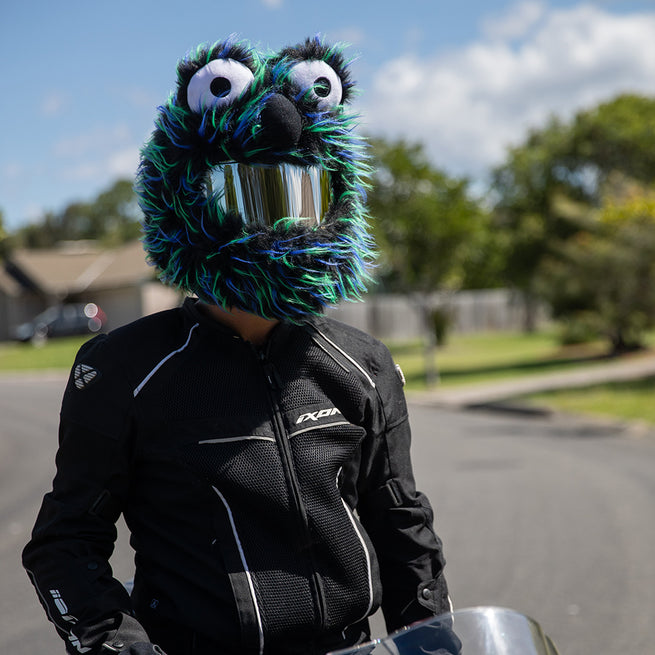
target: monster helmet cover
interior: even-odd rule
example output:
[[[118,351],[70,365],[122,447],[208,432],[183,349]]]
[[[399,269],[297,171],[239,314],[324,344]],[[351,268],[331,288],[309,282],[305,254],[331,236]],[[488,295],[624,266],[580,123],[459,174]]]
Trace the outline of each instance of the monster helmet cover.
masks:
[[[135,187],[143,213],[144,246],[150,263],[157,267],[162,280],[211,304],[248,311],[264,317],[300,320],[344,299],[358,299],[365,288],[373,258],[373,244],[368,230],[364,187],[369,171],[364,143],[353,131],[356,117],[346,110],[353,87],[341,49],[324,43],[318,37],[276,53],[262,53],[243,42],[232,39],[199,48],[178,64],[177,89],[158,111],[153,134],[143,148]]]

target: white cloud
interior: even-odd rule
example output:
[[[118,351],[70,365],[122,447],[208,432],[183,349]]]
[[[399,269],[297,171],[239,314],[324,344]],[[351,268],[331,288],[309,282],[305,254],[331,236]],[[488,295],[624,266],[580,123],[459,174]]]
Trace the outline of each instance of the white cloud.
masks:
[[[624,15],[611,14],[591,5],[559,10],[545,9],[541,3],[531,1],[517,5],[505,26],[497,20],[485,23],[485,37],[465,47],[425,59],[408,54],[389,61],[377,71],[371,90],[364,97],[364,114],[369,132],[424,141],[436,164],[456,173],[478,175],[501,161],[509,144],[518,143],[525,137],[528,128],[541,126],[550,114],[568,118],[576,111],[624,92],[655,93],[655,12]]]
[[[160,103],[161,99],[155,94],[150,91],[140,87],[129,87],[131,88],[122,89],[120,93],[120,98],[129,103],[133,107],[150,111]]]
[[[58,173],[61,179],[70,182],[87,182],[91,184],[108,183],[112,180],[121,177],[133,177],[137,169],[141,143],[133,137],[127,126],[120,124],[109,127],[93,129],[58,141],[53,148],[53,153],[58,161]]]
[[[63,94],[55,91],[49,93],[43,98],[40,109],[42,116],[53,116],[59,114],[66,104],[66,99]]]
[[[54,155],[61,158],[76,158],[91,155],[103,154],[130,141],[131,137],[129,128],[123,124],[119,124],[112,126],[100,127],[59,139],[54,145],[53,150]]]
[[[358,27],[354,26],[350,26],[334,31],[330,32],[330,40],[335,41],[342,42],[349,45],[356,46],[361,46],[366,40],[366,35],[365,31]]]
[[[42,216],[46,206],[56,211],[81,198],[91,198],[120,178],[133,179],[137,169],[142,139],[133,137],[131,130],[124,123],[92,129],[56,141],[50,150],[50,156],[27,163],[18,160],[2,162],[0,166],[0,195],[5,207],[12,207],[5,214],[5,224],[10,230],[22,223],[36,220]],[[34,204],[30,199],[40,194],[48,198],[47,203]]]
[[[136,173],[140,158],[140,146],[136,145],[124,148],[115,152],[110,156],[105,170],[113,177],[122,178],[132,178]]]
[[[7,181],[13,182],[22,178],[27,172],[25,165],[16,161],[9,161],[4,163],[0,167],[0,175]]]
[[[528,0],[512,6],[500,16],[495,16],[484,19],[482,25],[483,33],[488,37],[492,39],[509,39],[518,38],[526,35],[545,14],[546,8],[543,2],[539,0]]]
[[[105,185],[118,178],[134,178],[139,162],[139,146],[134,146],[120,149],[107,153],[101,157],[85,159],[65,168],[60,171],[61,178],[66,181],[87,182],[96,185]]]
[[[283,0],[261,0],[262,4],[267,7],[272,9],[276,9],[281,8],[283,4]]]

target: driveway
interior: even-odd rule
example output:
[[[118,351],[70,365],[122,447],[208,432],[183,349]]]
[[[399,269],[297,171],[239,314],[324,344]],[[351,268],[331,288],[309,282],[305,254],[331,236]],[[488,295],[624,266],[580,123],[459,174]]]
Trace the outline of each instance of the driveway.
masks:
[[[635,436],[612,424],[578,422],[559,417],[538,417],[461,410],[410,403],[414,435],[413,450],[418,486],[433,500],[437,529],[444,541],[451,594],[457,607],[488,604],[511,607],[537,618],[556,641],[563,655],[645,655],[655,645],[655,522],[655,438],[649,434]],[[0,637],[0,652],[21,655],[63,652],[61,643],[48,622],[20,565],[20,552],[27,539],[44,491],[48,491],[54,470],[58,408],[65,377],[24,375],[14,378],[0,377]],[[123,532],[113,562],[116,576],[123,580],[131,575],[131,553]]]

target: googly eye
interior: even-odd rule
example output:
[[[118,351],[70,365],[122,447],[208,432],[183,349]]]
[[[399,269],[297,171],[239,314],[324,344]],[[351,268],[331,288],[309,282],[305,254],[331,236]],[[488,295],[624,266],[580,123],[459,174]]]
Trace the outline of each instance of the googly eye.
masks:
[[[195,73],[191,79],[187,88],[187,100],[190,109],[198,114],[208,109],[219,108],[229,105],[249,86],[254,78],[252,71],[242,63],[232,59],[217,59],[209,62]]]
[[[315,103],[319,110],[326,111],[334,108],[342,102],[343,91],[340,77],[330,65],[321,60],[307,60],[295,64],[290,70],[289,74],[291,82],[299,90],[299,99],[308,100]]]

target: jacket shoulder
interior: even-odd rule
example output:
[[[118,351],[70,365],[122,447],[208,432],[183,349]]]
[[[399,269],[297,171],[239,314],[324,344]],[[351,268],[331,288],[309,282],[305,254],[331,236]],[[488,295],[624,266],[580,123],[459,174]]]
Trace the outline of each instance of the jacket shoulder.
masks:
[[[106,381],[118,386],[123,383],[129,386],[136,384],[142,372],[148,369],[152,362],[161,359],[162,354],[177,348],[184,332],[186,321],[181,308],[174,308],[143,317],[133,322],[117,328],[108,333],[99,335],[88,341],[79,349],[73,366],[71,382],[75,382],[79,389],[81,384],[79,377],[84,371],[97,371]]]
[[[396,370],[391,354],[386,345],[375,337],[357,328],[330,317],[322,316],[310,321],[311,326],[328,338],[363,365],[373,376],[384,375]]]
[[[181,306],[174,308],[147,315],[127,324],[114,329],[107,334],[108,339],[117,345],[121,345],[128,341],[148,341],[155,342],[159,339],[178,333],[182,330],[185,321]]]
[[[365,370],[374,387],[386,428],[396,425],[407,419],[407,408],[403,389],[405,381],[401,368],[396,365],[388,348],[381,341],[361,330],[328,317],[320,317],[320,319],[312,321],[313,327],[330,340],[360,367]]]
[[[322,316],[311,319],[309,322],[314,328],[337,340],[349,341],[366,349],[381,347],[385,347],[383,343],[366,332],[355,327],[328,316]]]

